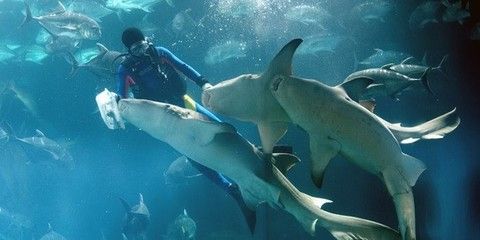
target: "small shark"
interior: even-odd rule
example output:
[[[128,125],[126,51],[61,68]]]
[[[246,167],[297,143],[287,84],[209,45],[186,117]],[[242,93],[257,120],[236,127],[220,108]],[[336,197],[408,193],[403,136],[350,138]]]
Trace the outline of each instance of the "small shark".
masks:
[[[120,198],[121,201],[127,213],[126,216],[126,223],[123,228],[123,232],[128,238],[132,240],[139,239],[146,239],[145,237],[146,229],[150,222],[150,214],[148,209],[144,202],[142,194],[139,194],[139,203],[131,207],[124,199]]]
[[[121,99],[119,103],[119,108],[122,118],[149,134],[153,137],[167,143],[182,154],[203,165],[222,174],[231,179],[236,183],[247,205],[253,210],[260,204],[265,202],[274,209],[282,209],[294,216],[311,235],[315,235],[317,226],[325,227],[337,240],[348,239],[400,239],[400,235],[389,227],[368,220],[330,213],[321,209],[322,204],[330,201],[325,199],[315,198],[299,191],[284,176],[279,169],[288,170],[289,166],[281,162],[299,162],[297,158],[292,155],[283,155],[275,153],[271,163],[278,164],[278,168],[272,164],[270,169],[265,167],[270,158],[266,158],[256,147],[241,136],[234,127],[226,123],[213,121],[200,113],[169,104],[139,99]]]

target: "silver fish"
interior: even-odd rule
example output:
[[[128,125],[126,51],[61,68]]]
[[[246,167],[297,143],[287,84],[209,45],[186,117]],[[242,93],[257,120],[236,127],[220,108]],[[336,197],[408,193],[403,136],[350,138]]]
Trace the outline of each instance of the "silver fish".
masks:
[[[61,8],[57,11],[55,11],[45,15],[36,17],[32,15],[29,5],[25,2],[26,12],[26,16],[23,22],[20,27],[22,27],[29,22],[33,20],[37,22],[48,32],[52,35],[59,36],[61,35],[68,36],[74,39],[86,39],[95,40],[101,38],[101,27],[96,21],[89,17],[85,15],[79,13],[71,12],[66,11],[63,5],[60,3]]]

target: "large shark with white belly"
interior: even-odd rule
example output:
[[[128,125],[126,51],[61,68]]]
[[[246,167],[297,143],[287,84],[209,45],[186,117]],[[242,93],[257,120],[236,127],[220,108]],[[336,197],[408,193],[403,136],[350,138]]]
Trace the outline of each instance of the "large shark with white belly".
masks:
[[[274,154],[275,165],[267,169],[271,173],[266,173],[265,160],[262,153],[252,144],[245,139],[229,124],[212,121],[202,114],[176,106],[147,100],[131,99],[122,99],[119,103],[119,110],[122,118],[156,138],[169,144],[179,152],[203,165],[221,173],[230,178],[238,184],[242,196],[251,209],[255,209],[259,204],[265,202],[276,209],[282,209],[293,215],[311,235],[315,235],[317,226],[325,227],[336,239],[400,239],[399,233],[384,225],[363,219],[330,213],[321,209],[321,205],[330,201],[310,196],[301,192],[293,186],[283,174],[295,163],[299,161],[295,156],[286,154]]]
[[[279,76],[274,79],[272,86],[272,93],[289,115],[291,120],[309,133],[312,168],[312,178],[317,185],[321,185],[325,169],[332,158],[339,154],[363,169],[377,176],[383,181],[395,204],[400,230],[404,239],[415,239],[415,210],[412,189],[418,178],[426,168],[420,160],[403,153],[397,140],[389,129],[372,113],[348,97],[345,92],[325,85],[315,80],[303,79],[290,76]]]

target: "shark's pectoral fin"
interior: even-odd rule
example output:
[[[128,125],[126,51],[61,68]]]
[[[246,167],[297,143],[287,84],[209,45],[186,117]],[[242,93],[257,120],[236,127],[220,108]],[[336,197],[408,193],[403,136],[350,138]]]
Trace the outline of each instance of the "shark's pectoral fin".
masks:
[[[269,154],[273,153],[273,148],[276,142],[286,133],[288,126],[289,125],[285,122],[261,122],[263,123],[258,123],[258,128],[262,145],[263,152]]]
[[[374,80],[370,78],[366,77],[358,77],[343,83],[337,86],[337,87],[342,88],[351,99],[358,102],[366,88],[371,85],[373,84]]]
[[[285,177],[289,169],[299,162],[300,162],[300,159],[296,156],[292,154],[284,153],[273,153],[274,163],[274,164]]]
[[[337,155],[341,148],[341,144],[335,140],[327,136],[321,135],[310,135],[310,140],[311,162],[311,177],[315,185],[320,188],[323,182],[324,172],[327,166],[331,159]]]

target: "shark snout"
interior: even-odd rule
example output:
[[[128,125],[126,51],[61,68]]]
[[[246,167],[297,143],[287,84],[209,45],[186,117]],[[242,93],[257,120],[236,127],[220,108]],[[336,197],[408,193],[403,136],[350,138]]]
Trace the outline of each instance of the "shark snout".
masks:
[[[118,109],[121,114],[125,113],[128,109],[128,102],[127,104],[126,100],[123,99],[119,101],[118,104]]]

